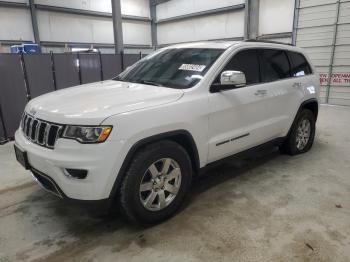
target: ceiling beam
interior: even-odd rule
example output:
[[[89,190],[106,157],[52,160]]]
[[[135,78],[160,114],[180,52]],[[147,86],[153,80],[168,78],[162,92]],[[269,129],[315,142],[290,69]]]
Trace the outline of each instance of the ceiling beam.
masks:
[[[112,43],[92,43],[72,42],[66,42],[48,41],[41,41],[41,45],[47,47],[65,47],[66,45],[69,47],[84,47],[88,48],[92,46],[96,48],[114,48],[115,45]],[[124,44],[125,49],[126,48],[133,49],[151,49],[152,47],[153,46],[147,45],[140,45],[128,44]]]
[[[25,9],[29,8],[29,5],[25,3],[10,2],[4,1],[0,1],[0,7],[18,8],[25,8]]]
[[[257,37],[257,39],[266,40],[270,39],[285,38],[291,38],[292,36],[292,32],[283,32],[281,33],[269,34],[265,34]]]
[[[171,22],[187,19],[194,18],[222,13],[228,12],[236,10],[244,9],[245,5],[246,4],[239,4],[237,5],[229,6],[221,8],[213,9],[199,12],[182,15],[158,20],[156,22],[157,24]]]
[[[150,3],[150,4],[155,6],[156,5],[162,4],[163,3],[171,1],[169,0],[151,0]]]
[[[244,40],[243,37],[229,37],[227,38],[220,38],[216,39],[200,40],[192,41],[186,42],[188,41],[182,42],[176,42],[163,44],[157,45],[157,48],[160,48],[173,45],[182,44],[192,43],[201,42],[221,41],[240,41]]]

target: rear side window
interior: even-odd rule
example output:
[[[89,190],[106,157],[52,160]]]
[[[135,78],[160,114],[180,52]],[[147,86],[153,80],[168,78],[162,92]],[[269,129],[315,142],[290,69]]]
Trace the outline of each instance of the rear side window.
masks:
[[[306,59],[302,54],[294,52],[289,51],[287,52],[291,63],[291,75],[295,77],[300,76],[308,75],[312,73],[311,67],[310,66]]]
[[[283,50],[263,49],[264,50],[260,50],[260,63],[262,82],[269,82],[287,78],[291,76],[290,73],[290,67],[287,55],[286,54]]]
[[[244,73],[246,77],[246,81],[247,85],[259,83],[259,67],[257,51],[252,49],[247,49],[249,50],[245,50],[241,51],[234,55],[234,56],[228,63],[225,67],[224,70],[225,71],[227,70],[240,71]]]

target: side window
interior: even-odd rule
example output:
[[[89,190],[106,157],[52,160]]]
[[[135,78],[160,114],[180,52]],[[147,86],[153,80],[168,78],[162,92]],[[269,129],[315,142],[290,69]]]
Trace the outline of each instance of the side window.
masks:
[[[291,63],[291,75],[295,77],[300,76],[308,75],[311,74],[311,68],[306,59],[302,54],[294,52],[288,51],[288,55]]]
[[[246,78],[247,85],[258,83],[260,82],[259,77],[259,72],[258,55],[256,50],[250,49],[249,50],[245,50],[241,51],[234,55],[234,56],[227,64],[224,69],[224,71],[227,70],[240,71],[244,73],[246,77]]]
[[[286,53],[282,50],[266,49],[264,49],[260,51],[260,63],[262,82],[269,82],[278,80],[290,77],[290,68],[288,59]]]

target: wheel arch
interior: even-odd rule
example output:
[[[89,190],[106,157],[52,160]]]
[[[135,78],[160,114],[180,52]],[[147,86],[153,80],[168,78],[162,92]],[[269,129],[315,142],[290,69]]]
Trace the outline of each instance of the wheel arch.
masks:
[[[307,109],[308,109],[313,112],[314,115],[316,120],[317,120],[318,113],[319,109],[319,105],[317,99],[315,98],[311,98],[313,99],[309,99],[303,102],[299,108],[298,113],[302,111],[300,110]]]
[[[319,106],[318,101],[316,98],[313,98],[306,100],[300,104],[299,108],[298,108],[297,112],[294,117],[293,121],[290,126],[288,132],[286,136],[286,138],[289,136],[292,129],[296,122],[296,120],[298,116],[303,109],[308,109],[312,111],[315,117],[315,120],[317,120]]]
[[[142,148],[152,143],[163,140],[170,140],[175,142],[183,146],[190,156],[192,165],[195,173],[199,171],[200,163],[199,156],[197,147],[193,137],[188,130],[176,130],[172,131],[154,135],[140,140],[133,145],[128,152],[119,171],[111,191],[109,197],[110,200],[114,200],[118,195],[118,190],[120,187],[125,176],[126,171],[130,164],[132,160],[134,155]]]

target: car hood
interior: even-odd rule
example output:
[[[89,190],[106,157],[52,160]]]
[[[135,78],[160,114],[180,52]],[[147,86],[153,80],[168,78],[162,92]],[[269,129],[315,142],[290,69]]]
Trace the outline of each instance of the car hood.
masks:
[[[68,124],[75,124],[94,125],[99,124],[107,117],[118,114],[160,105],[175,101],[182,97],[184,92],[182,90],[149,85],[108,80],[109,81],[98,82],[69,88],[49,93],[36,98],[30,101],[26,108],[26,112],[33,115],[37,118],[57,123]]]

